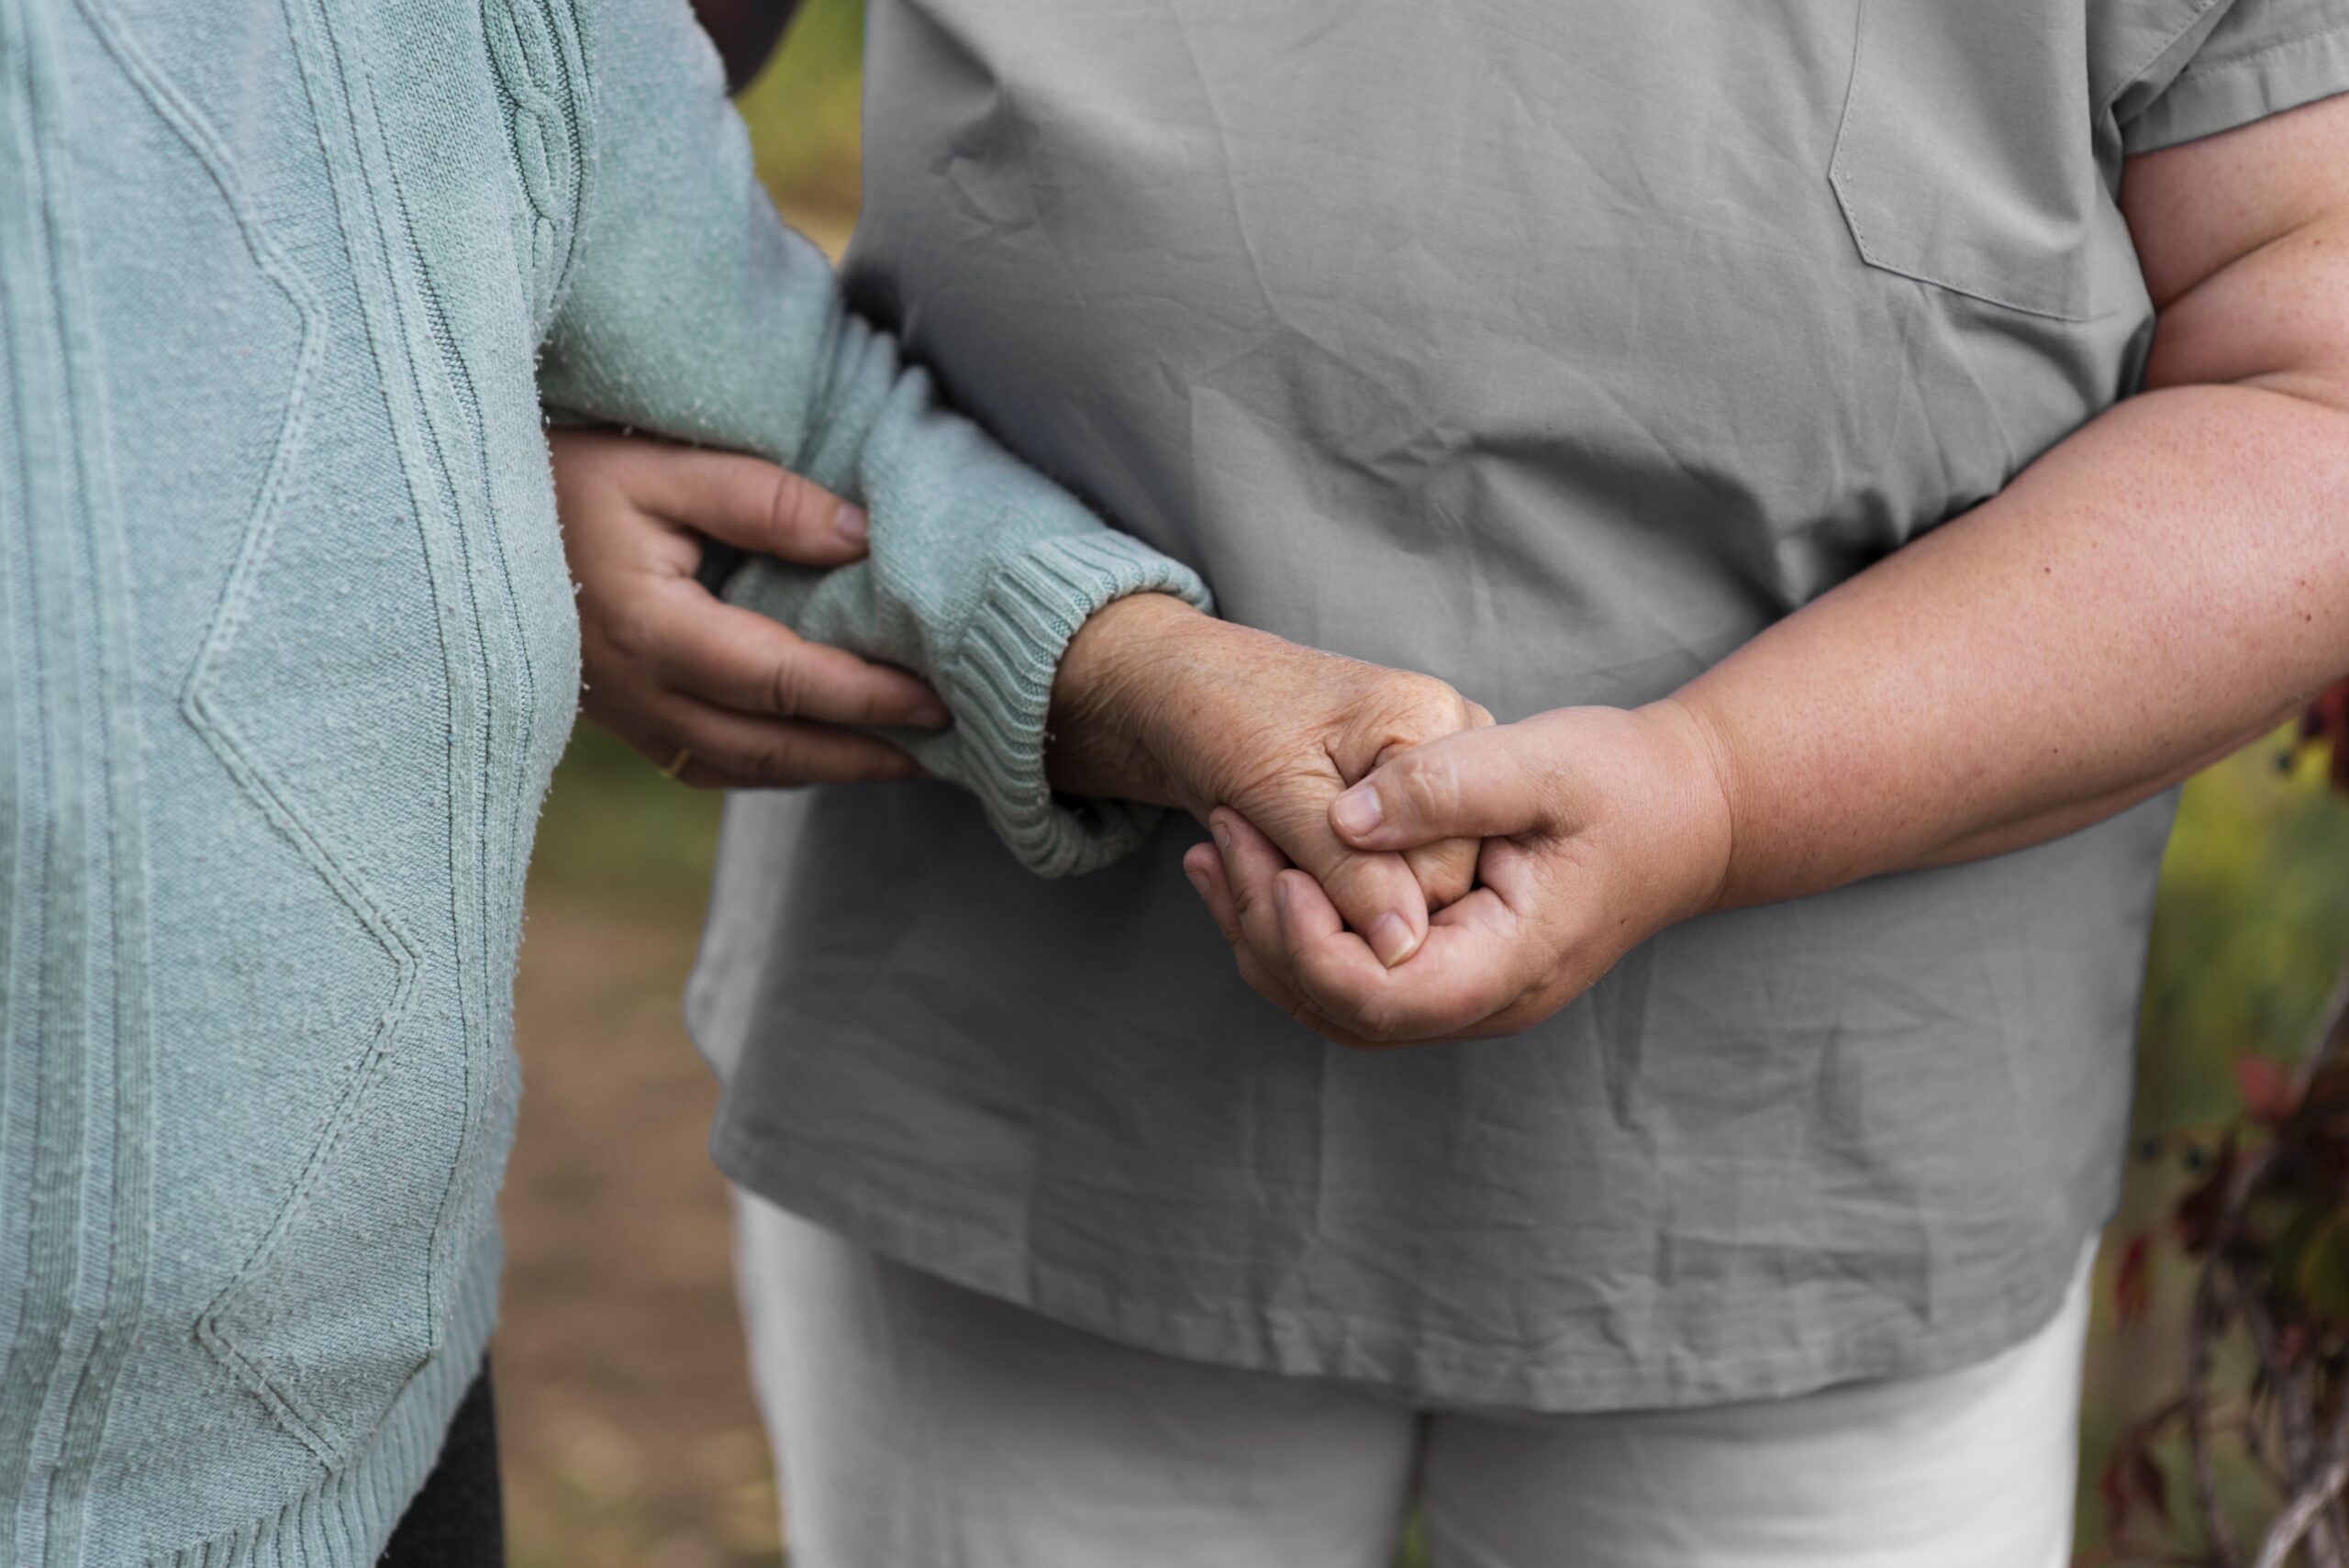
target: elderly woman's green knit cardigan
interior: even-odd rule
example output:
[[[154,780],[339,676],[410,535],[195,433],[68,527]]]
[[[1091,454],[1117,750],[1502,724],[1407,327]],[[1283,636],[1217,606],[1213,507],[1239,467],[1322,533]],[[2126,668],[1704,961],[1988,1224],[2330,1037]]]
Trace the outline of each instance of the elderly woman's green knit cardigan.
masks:
[[[945,414],[883,339],[841,314],[821,256],[784,232],[759,194],[711,57],[677,0],[0,0],[0,1564],[366,1567],[421,1480],[492,1326],[497,1251],[492,1208],[516,1095],[508,1002],[532,819],[575,706],[576,634],[550,488],[540,407],[768,452],[873,509],[875,558],[818,584],[759,568],[744,589],[824,636],[917,668],[945,694],[960,722],[919,749],[932,770],[972,784],[1012,847],[1041,871],[1078,870],[1130,841],[1130,814],[1060,810],[1043,783],[1040,731],[1053,664],[1076,624],[1111,596],[1150,587],[1202,595],[1191,574],[1114,533]]]

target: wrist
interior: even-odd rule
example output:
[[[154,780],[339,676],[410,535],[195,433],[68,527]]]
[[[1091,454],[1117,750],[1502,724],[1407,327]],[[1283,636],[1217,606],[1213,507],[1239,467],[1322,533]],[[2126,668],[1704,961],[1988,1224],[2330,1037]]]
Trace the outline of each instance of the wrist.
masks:
[[[1191,805],[1166,763],[1165,720],[1174,673],[1194,641],[1219,624],[1183,600],[1164,593],[1141,593],[1116,599],[1091,616],[1070,640],[1055,673],[1047,721],[1046,759],[1049,782],[1061,794],[1186,807]]]
[[[1675,817],[1673,838],[1684,846],[1685,874],[1677,880],[1677,906],[1668,923],[1733,906],[1737,842],[1737,797],[1732,751],[1708,705],[1676,693],[1635,711],[1651,725],[1674,761],[1669,772],[1684,787],[1665,792]]]

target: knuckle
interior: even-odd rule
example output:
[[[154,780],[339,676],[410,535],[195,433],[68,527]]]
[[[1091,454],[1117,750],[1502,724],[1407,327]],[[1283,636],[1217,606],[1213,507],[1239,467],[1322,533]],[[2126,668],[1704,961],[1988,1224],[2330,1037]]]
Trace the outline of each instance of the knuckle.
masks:
[[[788,735],[761,736],[740,741],[723,751],[696,758],[722,767],[761,787],[791,787],[808,782],[803,760],[794,740]]]
[[[1473,887],[1476,866],[1477,842],[1466,840],[1449,840],[1408,857],[1413,872],[1421,884],[1431,906],[1448,905],[1465,895]]]
[[[787,471],[778,470],[774,473],[768,502],[767,517],[769,538],[779,543],[791,538],[797,515],[797,492],[801,487],[796,476]]]
[[[1291,991],[1278,983],[1271,972],[1252,950],[1242,944],[1235,943],[1235,951],[1241,978],[1259,995],[1294,1018],[1301,1005]]]
[[[822,518],[825,511],[823,495],[816,486],[788,471],[778,471],[770,517],[776,536],[811,545],[821,537]]]
[[[789,717],[797,715],[806,704],[808,694],[807,673],[800,660],[786,657],[776,661],[770,671],[765,695],[768,712],[778,717]]]
[[[1371,1019],[1357,1015],[1344,1029],[1326,1030],[1337,1042],[1356,1052],[1376,1054],[1393,1051],[1401,1041],[1389,1028],[1374,1028]]]
[[[849,698],[854,723],[880,726],[895,716],[888,692],[874,681],[866,680],[859,683],[853,689]]]
[[[1347,851],[1321,880],[1327,895],[1342,916],[1368,920],[1409,902],[1419,888],[1407,860],[1394,852]]]
[[[1399,684],[1396,695],[1401,718],[1426,733],[1447,732],[1461,726],[1464,714],[1464,699],[1447,683],[1435,677],[1408,672]]]
[[[1238,925],[1226,906],[1211,899],[1207,902],[1207,909],[1210,919],[1220,937],[1233,951],[1235,959],[1244,959],[1245,955],[1241,950],[1241,935]]]
[[[652,626],[641,608],[606,604],[597,617],[602,639],[616,655],[631,662],[642,660],[651,652],[654,639]]]
[[[1354,1031],[1365,1040],[1376,1044],[1391,1043],[1398,1035],[1400,1020],[1398,1010],[1392,1003],[1383,999],[1374,998],[1364,1002],[1357,1010]]]
[[[1449,816],[1459,797],[1459,782],[1455,762],[1441,751],[1434,752],[1412,752],[1398,760],[1389,775],[1407,814],[1420,820],[1440,820]]]
[[[808,782],[796,757],[787,749],[780,747],[761,747],[748,760],[744,773],[763,787],[778,788],[796,787]]]
[[[1341,907],[1365,897],[1376,897],[1383,879],[1378,873],[1383,856],[1374,851],[1353,851],[1340,846],[1313,874],[1331,901]]]

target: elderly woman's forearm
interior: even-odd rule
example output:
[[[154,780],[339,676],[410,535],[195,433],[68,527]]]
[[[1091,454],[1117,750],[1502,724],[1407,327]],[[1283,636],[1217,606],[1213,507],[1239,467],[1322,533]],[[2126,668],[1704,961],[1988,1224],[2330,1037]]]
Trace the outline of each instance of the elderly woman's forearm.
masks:
[[[1722,902],[1740,905],[1798,896],[1867,875],[2021,847],[2117,810],[2285,716],[2349,666],[2349,403],[2246,384],[2170,388],[2124,403],[2046,455],[1997,498],[1885,561],[1783,622],[1675,695],[1713,736],[1736,842]]]

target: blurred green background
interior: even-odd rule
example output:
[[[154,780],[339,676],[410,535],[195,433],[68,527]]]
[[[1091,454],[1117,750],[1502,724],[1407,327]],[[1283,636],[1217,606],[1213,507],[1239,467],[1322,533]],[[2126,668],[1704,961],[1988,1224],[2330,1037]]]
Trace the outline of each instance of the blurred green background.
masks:
[[[676,997],[696,932],[714,837],[716,801],[664,783],[642,762],[584,725],[561,769],[539,836],[517,1009],[528,1090],[506,1206],[512,1262],[497,1354],[516,1568],[740,1568],[779,1562],[772,1478],[747,1385],[730,1287],[727,1198],[703,1151],[713,1088],[678,1027]],[[2281,767],[2281,738],[2242,754],[2190,784],[2166,863],[2141,1029],[2138,1124],[2144,1131],[2205,1126],[2226,1116],[2233,1097],[2226,1062],[2238,1052],[2297,1051],[2349,944],[2349,810],[2323,791],[2318,766]],[[856,214],[862,0],[808,0],[777,59],[740,100],[764,177],[793,223],[837,254]],[[2092,1473],[2114,1430],[2176,1386],[2183,1270],[2155,1265],[2154,1307],[2142,1326],[2119,1337],[2099,1294],[2083,1420],[2082,1542],[2101,1534]],[[2137,1166],[2116,1236],[2143,1227],[2175,1195],[2175,1168]]]

